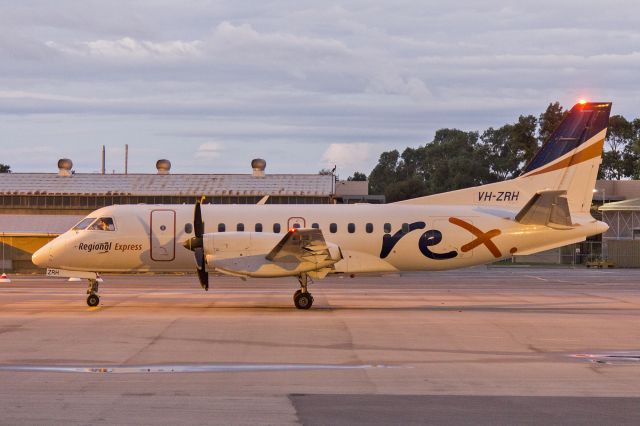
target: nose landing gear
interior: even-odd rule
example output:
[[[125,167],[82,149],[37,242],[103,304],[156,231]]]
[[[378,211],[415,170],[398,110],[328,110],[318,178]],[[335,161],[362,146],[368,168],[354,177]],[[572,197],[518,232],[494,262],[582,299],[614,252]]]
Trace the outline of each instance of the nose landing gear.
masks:
[[[293,297],[296,308],[301,309],[310,309],[312,305],[314,300],[311,294],[307,291],[308,281],[308,274],[299,274],[298,278],[301,288],[295,292]]]
[[[98,306],[100,301],[98,293],[99,283],[96,279],[89,279],[89,282],[87,292],[88,295],[87,300],[87,306],[94,307]]]

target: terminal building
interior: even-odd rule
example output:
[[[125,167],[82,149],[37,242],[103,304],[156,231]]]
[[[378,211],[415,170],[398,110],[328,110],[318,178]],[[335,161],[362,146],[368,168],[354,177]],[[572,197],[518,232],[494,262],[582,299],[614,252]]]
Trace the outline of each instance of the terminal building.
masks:
[[[105,206],[117,204],[193,204],[204,195],[205,203],[220,204],[256,204],[267,195],[266,204],[320,204],[366,202],[384,202],[384,197],[368,195],[368,182],[337,182],[333,174],[266,174],[266,160],[256,159],[251,162],[252,172],[245,174],[171,174],[171,163],[167,160],[158,160],[156,164],[157,174],[121,174],[75,173],[70,159],[60,159],[58,163],[58,173],[0,173],[0,234],[2,238],[3,255],[1,260],[3,269],[10,271],[26,271],[34,268],[30,259],[33,252],[53,238],[69,229],[82,218],[94,210]]]

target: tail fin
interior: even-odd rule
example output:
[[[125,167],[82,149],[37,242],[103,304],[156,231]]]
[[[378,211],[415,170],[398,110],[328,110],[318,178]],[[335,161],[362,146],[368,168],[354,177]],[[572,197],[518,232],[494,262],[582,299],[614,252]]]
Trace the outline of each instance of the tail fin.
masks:
[[[602,131],[607,129],[611,107],[611,103],[598,103],[591,102],[576,104],[569,113],[543,145],[531,162],[526,166],[522,174],[523,176],[542,173],[555,169],[568,166],[572,164],[571,160],[556,163],[548,168],[542,168],[584,144],[590,142],[594,137],[599,136],[596,141],[602,145],[604,141],[604,135],[599,135]],[[590,152],[596,156],[600,156],[602,147],[598,150],[596,145]],[[580,157],[583,162],[588,159]]]
[[[566,190],[570,209],[574,212],[588,212],[590,207],[597,174],[601,159],[612,104],[608,102],[588,102],[576,104],[526,167],[520,178],[536,181],[536,185],[546,185],[542,189]]]

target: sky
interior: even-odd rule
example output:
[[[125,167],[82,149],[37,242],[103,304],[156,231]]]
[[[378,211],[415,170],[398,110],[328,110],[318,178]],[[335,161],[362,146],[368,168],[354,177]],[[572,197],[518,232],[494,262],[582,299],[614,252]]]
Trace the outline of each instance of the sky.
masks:
[[[267,161],[266,173],[312,173],[335,166],[342,179],[359,170],[368,174],[383,151],[425,145],[441,127],[480,131],[516,121],[520,114],[540,114],[550,102],[558,101],[568,109],[580,98],[613,102],[613,113],[630,118],[640,117],[640,3],[635,0],[471,1],[352,1],[348,2],[159,0],[97,1],[92,0],[16,1],[0,0],[0,159],[15,172],[57,172],[57,158],[71,158],[78,173],[99,172],[102,145],[106,145],[107,172],[123,173],[125,143],[129,146],[129,173],[154,173],[156,159],[168,158],[175,173],[249,173],[252,158],[261,157]]]

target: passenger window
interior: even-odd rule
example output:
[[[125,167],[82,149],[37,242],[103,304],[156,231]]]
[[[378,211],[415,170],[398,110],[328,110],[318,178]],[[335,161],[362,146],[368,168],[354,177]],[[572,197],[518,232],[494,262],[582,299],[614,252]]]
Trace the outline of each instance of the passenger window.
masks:
[[[193,229],[193,227],[191,223],[186,223],[184,229],[185,233],[190,234],[192,233]]]
[[[111,231],[115,231],[115,227],[113,221],[113,219],[109,217],[104,217],[97,219],[89,228],[90,230]]]
[[[331,223],[330,226],[330,232],[332,233],[336,233],[337,231],[337,224],[335,223]]]
[[[273,228],[273,232],[276,233],[280,233],[281,229],[281,227],[279,223],[274,223]]]
[[[317,223],[313,223],[311,227],[311,228],[315,229],[319,229],[319,224]]]
[[[365,227],[366,232],[368,233],[372,233],[374,228],[373,229],[373,224],[371,223],[367,223]]]
[[[387,233],[391,233],[391,224],[389,223],[385,223],[384,226],[384,232]]]
[[[298,229],[300,228],[300,224],[298,223],[294,223],[293,226],[293,228]]]
[[[90,216],[89,218],[85,218],[72,228],[72,230],[83,230],[87,228],[94,220],[95,222],[95,217],[91,218]]]
[[[262,232],[263,230],[262,224],[260,223],[256,223],[255,226],[255,232]]]
[[[355,224],[353,223],[349,223],[347,228],[349,233],[354,233],[355,231]]]
[[[402,232],[405,233],[405,234],[410,232],[409,225],[408,223],[403,223],[402,226]]]
[[[238,232],[243,232],[244,230],[244,224],[242,223],[238,223],[236,228]]]
[[[219,223],[218,226],[218,232],[225,232],[226,227],[224,223]]]

